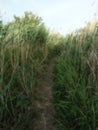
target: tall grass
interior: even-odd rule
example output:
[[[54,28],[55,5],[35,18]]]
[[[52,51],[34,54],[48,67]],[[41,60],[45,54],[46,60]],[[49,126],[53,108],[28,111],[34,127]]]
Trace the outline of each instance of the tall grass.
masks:
[[[47,53],[47,48],[46,44],[48,35],[48,32],[45,27],[40,18],[30,13],[26,12],[24,16],[22,17],[14,17],[14,21],[7,24],[8,25],[3,25],[1,21],[0,26],[0,76],[0,129],[11,130],[21,130],[30,129],[34,128],[33,125],[33,121],[36,114],[36,110],[33,110],[34,106],[34,86],[39,79],[38,75],[39,76],[42,72],[44,59],[47,57],[46,51]]]
[[[59,130],[98,130],[98,68],[98,22],[89,23],[84,29],[81,29],[72,34],[68,35],[64,38],[63,36],[56,34],[52,34],[46,29],[44,24],[41,19],[41,18],[31,13],[26,12],[23,17],[18,17],[14,16],[14,21],[10,22],[5,25],[0,20],[0,129],[5,130],[31,130],[35,128],[33,123],[37,115],[37,110],[34,108],[35,104],[35,88],[38,82],[40,85],[40,79],[45,71],[44,66],[47,61],[54,56],[58,57],[54,69],[54,88],[53,86],[54,101],[56,112],[56,119],[58,126]]]
[[[57,112],[56,117],[57,122],[59,130],[97,130],[98,128],[98,42],[97,44],[98,38],[98,32],[96,24],[95,24],[92,30],[89,30],[89,26],[81,30],[80,30],[73,34],[69,35],[66,36],[65,41],[65,49],[58,58],[56,64],[54,68],[54,97],[56,112]],[[88,30],[90,31],[85,31]]]

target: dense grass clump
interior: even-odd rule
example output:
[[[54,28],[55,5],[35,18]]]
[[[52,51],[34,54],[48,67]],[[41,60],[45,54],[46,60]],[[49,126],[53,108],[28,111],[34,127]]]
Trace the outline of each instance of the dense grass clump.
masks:
[[[98,42],[98,33],[97,26],[94,26],[93,30],[85,31],[88,29],[86,28],[77,32],[77,33],[66,36],[65,41],[65,49],[58,58],[56,62],[56,64],[54,68],[54,99],[56,111],[56,120],[58,125],[58,129],[61,130],[97,130],[98,128]]]
[[[45,27],[40,18],[36,16],[31,13],[24,13],[26,14],[22,17],[16,17],[15,15],[14,21],[7,24],[8,25],[3,25],[2,21],[1,23],[0,21],[0,129],[5,130],[22,130],[33,129],[33,121],[36,114],[36,110],[34,110],[34,87],[36,83],[37,83],[41,74],[43,70],[43,63],[45,59],[47,56],[46,51],[47,53],[46,41],[47,43],[48,32]]]

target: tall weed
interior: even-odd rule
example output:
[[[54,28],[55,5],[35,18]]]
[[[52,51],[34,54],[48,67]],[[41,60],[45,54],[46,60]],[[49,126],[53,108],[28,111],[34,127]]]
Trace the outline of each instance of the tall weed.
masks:
[[[80,31],[75,34],[67,35],[65,42],[65,49],[58,58],[56,64],[54,68],[54,102],[56,110],[56,118],[59,130],[97,130],[98,128],[98,102],[97,104],[98,96],[98,46],[97,42],[98,36],[98,31],[97,33],[96,28],[95,26],[94,30],[88,32]]]

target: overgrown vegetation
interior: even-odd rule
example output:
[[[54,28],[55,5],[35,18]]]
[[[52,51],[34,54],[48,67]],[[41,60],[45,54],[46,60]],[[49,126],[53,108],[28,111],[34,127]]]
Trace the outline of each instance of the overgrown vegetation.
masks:
[[[40,76],[42,76],[43,67],[43,63],[47,56],[47,49],[46,45],[48,34],[48,32],[45,27],[40,18],[30,13],[25,13],[24,17],[14,17],[14,21],[7,24],[8,25],[3,25],[1,21],[0,26],[0,129],[5,130],[24,130],[31,129],[33,128],[32,124],[34,118],[36,114],[36,110],[34,110],[34,86],[39,80]]]
[[[38,84],[42,84],[40,79],[44,76],[45,70],[45,65],[49,63],[50,59],[53,57],[57,57],[56,63],[55,63],[53,75],[54,85],[53,90],[55,110],[56,110],[56,121],[58,126],[58,130],[98,130],[98,42],[98,23],[89,23],[86,27],[64,37],[58,34],[49,33],[51,32],[46,29],[44,24],[41,19],[41,18],[31,13],[26,12],[23,17],[14,17],[14,21],[10,22],[5,25],[0,20],[0,129],[5,130],[31,130],[35,128],[33,123],[39,111],[35,107],[35,90]]]
[[[65,49],[58,58],[54,69],[54,97],[56,112],[57,112],[56,116],[56,120],[58,125],[58,129],[61,130],[97,130],[98,128],[98,42],[98,37],[97,22],[93,27],[93,29],[89,31],[90,27],[89,25],[85,28],[76,32],[76,33],[68,35],[65,39]]]

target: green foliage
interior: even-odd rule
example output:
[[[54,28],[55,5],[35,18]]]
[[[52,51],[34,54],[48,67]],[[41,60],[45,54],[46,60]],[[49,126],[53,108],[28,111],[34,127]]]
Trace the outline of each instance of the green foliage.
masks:
[[[52,59],[50,58],[53,57],[61,54],[61,53],[64,49],[63,50],[64,46],[64,42],[65,38],[62,36],[58,34],[50,34],[48,38],[47,45],[48,46],[48,50],[49,54],[48,55],[48,59]]]
[[[34,87],[40,76],[38,75],[42,75],[43,67],[43,61],[45,60],[46,56],[44,52],[47,50],[46,44],[48,35],[48,32],[45,27],[40,18],[36,16],[31,13],[26,12],[24,16],[25,17],[13,17],[15,18],[13,22],[8,23],[7,25],[3,25],[3,24],[4,23],[0,22],[0,71],[0,129],[7,130],[23,130],[35,128],[34,127],[32,123],[33,122],[36,115],[36,110],[33,110],[34,106]],[[31,124],[33,126],[30,128]]]
[[[70,34],[72,35],[67,35],[65,42],[65,49],[58,58],[56,62],[56,64],[54,68],[54,102],[56,110],[56,120],[58,125],[58,129],[61,130],[97,130],[98,128],[98,77],[98,49],[97,51],[98,46],[97,42],[98,34],[97,36],[98,33],[94,31],[84,35],[83,32],[81,33],[78,32],[76,35]]]
[[[91,29],[91,26],[89,30],[89,24],[83,29],[81,29],[72,34],[66,36],[66,37],[56,34],[50,34],[46,28],[40,17],[37,16],[31,13],[26,12],[23,17],[14,16],[14,21],[11,22],[5,25],[0,20],[0,129],[5,130],[31,130],[35,128],[33,123],[37,115],[37,111],[35,108],[35,96],[34,98],[35,86],[39,83],[40,85],[41,78],[45,72],[44,65],[45,67],[45,63],[48,63],[50,58],[54,56],[58,57],[56,63],[54,67],[54,88],[53,86],[54,101],[56,112],[56,119],[58,126],[59,130],[98,130],[98,68],[98,29],[97,22]]]

